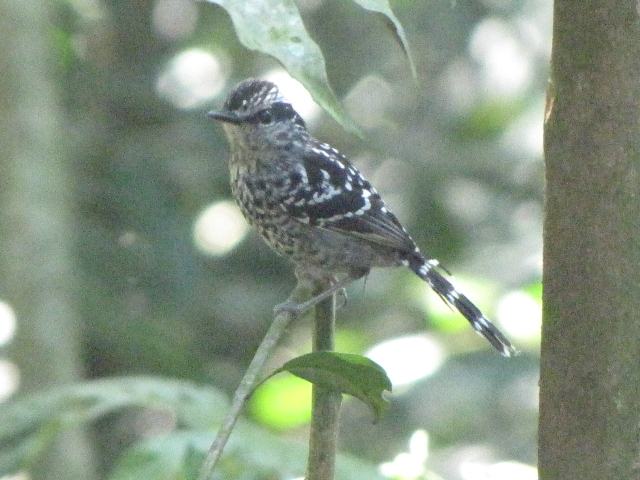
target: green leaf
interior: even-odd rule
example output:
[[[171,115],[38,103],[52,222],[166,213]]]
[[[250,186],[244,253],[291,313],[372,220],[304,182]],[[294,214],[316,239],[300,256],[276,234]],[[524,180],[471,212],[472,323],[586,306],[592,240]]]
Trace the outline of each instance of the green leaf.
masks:
[[[392,387],[390,380],[381,366],[369,359],[359,355],[322,351],[308,354],[290,360],[275,372],[271,376],[283,371],[287,371],[312,383],[317,385],[351,395],[361,400],[372,408],[376,421],[379,419],[388,406],[388,402],[383,396],[383,391],[391,391]]]
[[[391,24],[394,32],[408,60],[413,78],[417,80],[417,74],[415,64],[404,29],[392,10],[388,0],[353,0],[363,8],[372,11],[377,12],[385,16]]]
[[[236,426],[225,449],[225,453],[216,470],[218,478],[229,480],[268,480],[278,478],[296,478],[304,475],[307,455],[307,445],[290,439],[284,439],[265,430],[241,421]],[[132,447],[119,459],[108,480],[135,480],[142,479],[165,480],[196,480],[198,470],[214,438],[214,433],[193,430],[185,431],[178,430],[166,435],[143,440]],[[339,454],[336,464],[336,480],[382,480],[382,476],[377,472],[377,468],[347,455]]]
[[[126,408],[137,407],[167,410],[174,414],[179,425],[210,429],[219,423],[228,405],[226,399],[213,388],[194,384],[190,382],[149,377],[122,377],[87,382],[55,388],[26,397],[0,406],[0,477],[28,467],[60,431],[91,421],[110,413]]]
[[[207,2],[219,5],[229,13],[240,41],[246,48],[267,54],[277,59],[293,77],[300,81],[309,91],[318,104],[331,114],[336,121],[349,131],[361,137],[362,133],[338,101],[328,82],[324,58],[320,49],[308,34],[295,4],[292,0],[206,0]]]

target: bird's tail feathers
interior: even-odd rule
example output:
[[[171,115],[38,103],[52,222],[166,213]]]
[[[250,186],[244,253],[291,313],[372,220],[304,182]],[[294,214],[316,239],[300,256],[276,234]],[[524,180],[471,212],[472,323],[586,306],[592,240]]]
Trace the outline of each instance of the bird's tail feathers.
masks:
[[[418,254],[407,260],[410,269],[428,284],[443,300],[446,304],[458,310],[478,333],[484,337],[505,357],[509,357],[517,353],[516,349],[512,346],[510,342],[482,313],[468,298],[457,290],[454,285],[438,271],[439,264],[437,260],[428,260]]]

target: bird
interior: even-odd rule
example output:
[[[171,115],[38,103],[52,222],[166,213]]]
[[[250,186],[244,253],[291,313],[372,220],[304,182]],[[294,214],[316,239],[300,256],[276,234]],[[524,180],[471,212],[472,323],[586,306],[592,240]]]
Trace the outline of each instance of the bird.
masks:
[[[271,248],[293,262],[297,281],[319,282],[329,287],[304,304],[284,303],[277,308],[295,313],[307,309],[358,279],[365,277],[373,267],[407,267],[430,286],[449,306],[456,310],[504,357],[516,354],[516,349],[468,297],[461,293],[445,275],[438,261],[425,256],[375,188],[346,156],[327,143],[322,142],[311,135],[304,121],[274,83],[260,79],[249,78],[236,85],[230,92],[221,110],[207,112],[210,118],[221,123],[229,144],[230,154],[228,162],[232,194],[244,216]]]

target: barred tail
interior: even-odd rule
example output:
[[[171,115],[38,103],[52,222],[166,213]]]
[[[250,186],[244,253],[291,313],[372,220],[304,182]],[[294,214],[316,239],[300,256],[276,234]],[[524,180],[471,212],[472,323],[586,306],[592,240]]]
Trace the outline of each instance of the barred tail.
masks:
[[[408,267],[422,279],[448,304],[456,308],[470,323],[475,330],[484,337],[505,357],[509,357],[515,354],[516,350],[509,341],[482,313],[468,298],[457,290],[454,285],[450,282],[437,270],[438,264],[437,260],[427,260],[419,253],[412,258],[408,259]]]

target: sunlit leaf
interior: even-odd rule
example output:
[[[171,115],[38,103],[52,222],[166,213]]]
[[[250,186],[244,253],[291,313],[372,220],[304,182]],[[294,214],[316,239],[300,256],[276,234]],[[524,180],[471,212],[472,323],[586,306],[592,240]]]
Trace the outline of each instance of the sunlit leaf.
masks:
[[[384,370],[376,363],[365,357],[358,355],[322,351],[324,352],[315,352],[292,359],[275,372],[287,371],[312,383],[354,396],[371,407],[377,421],[388,406],[388,402],[383,396],[383,391],[391,391],[392,385]]]
[[[414,78],[418,78],[414,61],[404,29],[400,22],[395,15],[392,10],[388,0],[352,0],[365,9],[383,14],[388,19],[397,38],[409,62],[412,75]]]
[[[350,118],[337,99],[328,82],[324,58],[320,49],[308,34],[295,4],[292,0],[204,0],[218,5],[225,9],[230,15],[240,42],[249,49],[259,51],[275,58],[283,64],[289,74],[301,82],[309,91],[318,104],[328,112],[346,129],[362,137],[360,130]]]
[[[122,377],[87,382],[55,388],[12,402],[0,405],[0,476],[6,475],[28,466],[59,432],[99,418],[105,415],[125,408],[138,407],[165,410],[175,415],[177,424],[200,428],[213,428],[220,420],[227,408],[227,400],[213,388],[194,384],[190,382],[148,377]]]

